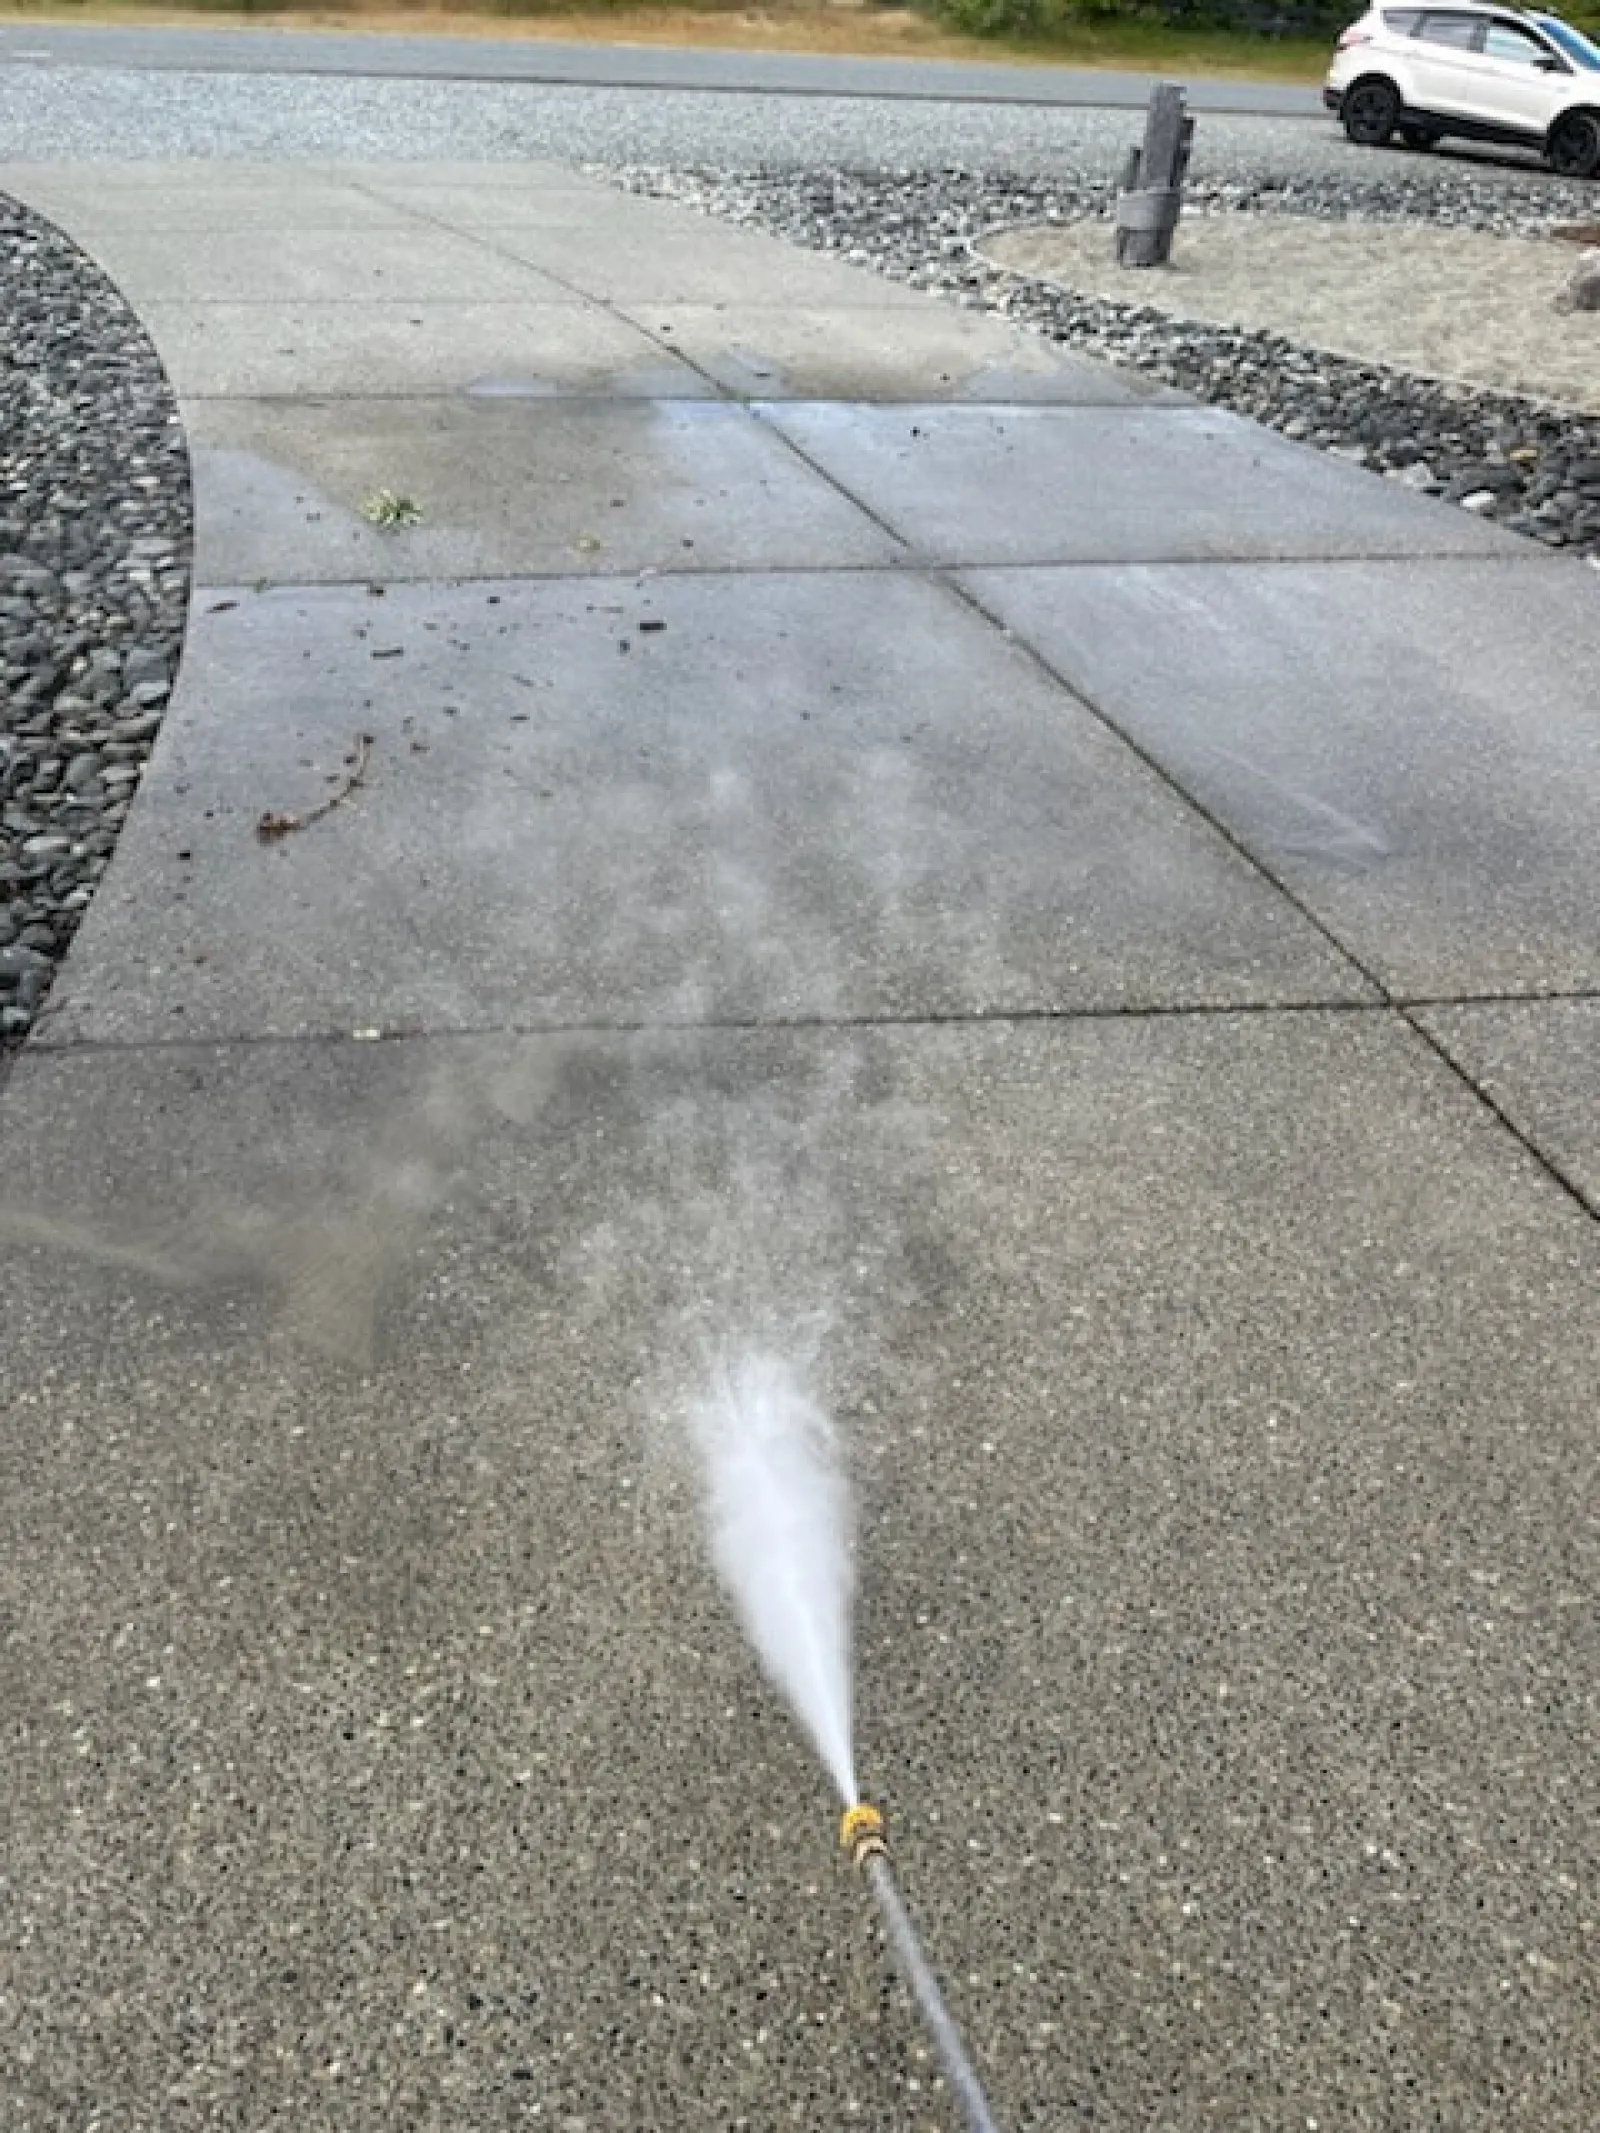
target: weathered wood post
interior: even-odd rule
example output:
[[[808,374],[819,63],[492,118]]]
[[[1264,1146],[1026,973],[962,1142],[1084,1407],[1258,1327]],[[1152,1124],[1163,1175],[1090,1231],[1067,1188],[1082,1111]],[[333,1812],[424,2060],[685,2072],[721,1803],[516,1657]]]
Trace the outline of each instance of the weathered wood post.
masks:
[[[1182,86],[1162,83],[1151,92],[1142,149],[1130,150],[1122,175],[1116,214],[1116,258],[1122,266],[1145,267],[1167,264],[1181,206],[1181,189],[1192,146],[1195,119],[1186,111]]]

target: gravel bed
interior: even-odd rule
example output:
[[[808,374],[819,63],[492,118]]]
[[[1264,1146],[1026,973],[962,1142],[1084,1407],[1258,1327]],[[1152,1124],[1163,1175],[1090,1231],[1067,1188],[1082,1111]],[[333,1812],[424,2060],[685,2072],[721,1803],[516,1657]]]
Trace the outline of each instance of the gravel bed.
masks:
[[[961,168],[1043,176],[1074,171],[1113,173],[1141,128],[1139,113],[1105,106],[1062,106],[540,84],[213,73],[31,63],[0,65],[0,153],[17,158],[78,161],[164,158],[513,161],[528,158],[686,169]],[[1404,169],[1415,161],[1398,151],[1356,151],[1329,116],[1289,117],[1206,112],[1201,117],[1193,158],[1196,175],[1333,177],[1352,169]],[[1532,158],[1449,145],[1432,159],[1438,167],[1473,171],[1485,187],[1543,183]]]
[[[0,1054],[25,1038],[112,851],[161,721],[181,647],[189,577],[190,505],[187,455],[175,402],[156,354],[138,321],[106,278],[63,234],[0,194],[0,563]]]
[[[1133,368],[1498,522],[1541,543],[1600,561],[1600,420],[1543,403],[1439,381],[1297,345],[1279,335],[1175,319],[1140,304],[1081,297],[993,266],[974,254],[974,243],[998,228],[1109,212],[1114,188],[1103,176],[1040,180],[967,171],[753,172],[739,174],[629,168],[607,172],[613,181],[771,232],[1028,325],[1075,350]],[[1443,224],[1513,233],[1596,219],[1596,189],[1532,177],[1519,184],[1429,167],[1370,179],[1256,178],[1191,184],[1187,212],[1265,214]]]
[[[47,159],[214,157],[239,159],[514,160],[530,157],[718,168],[858,166],[877,161],[1051,170],[1064,159],[1113,166],[1131,128],[1127,111],[897,101],[882,99],[518,84],[237,75],[29,65],[0,68],[0,142],[11,157]],[[1280,138],[1273,153],[1293,155],[1300,140],[1320,145],[1336,131],[1318,121],[1209,121],[1204,152],[1265,127]]]

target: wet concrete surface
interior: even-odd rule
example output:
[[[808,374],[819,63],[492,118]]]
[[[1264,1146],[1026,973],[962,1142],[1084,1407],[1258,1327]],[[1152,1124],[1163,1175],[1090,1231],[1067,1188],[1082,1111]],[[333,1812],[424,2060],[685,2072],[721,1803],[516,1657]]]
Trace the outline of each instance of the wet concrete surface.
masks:
[[[652,570],[825,568],[892,561],[899,544],[751,416],[722,402],[489,396],[464,393],[449,398],[195,403],[189,427],[197,462],[196,571],[209,584],[427,579]],[[421,515],[415,526],[387,529],[367,522],[362,507],[381,489],[412,499]]]

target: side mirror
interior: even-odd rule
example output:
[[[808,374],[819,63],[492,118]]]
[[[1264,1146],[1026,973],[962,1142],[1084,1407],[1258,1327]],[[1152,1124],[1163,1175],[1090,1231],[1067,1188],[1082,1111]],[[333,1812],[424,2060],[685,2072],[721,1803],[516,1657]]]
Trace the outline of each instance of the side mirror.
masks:
[[[1555,54],[1545,53],[1534,60],[1535,69],[1545,74],[1563,74],[1569,71],[1565,62]]]

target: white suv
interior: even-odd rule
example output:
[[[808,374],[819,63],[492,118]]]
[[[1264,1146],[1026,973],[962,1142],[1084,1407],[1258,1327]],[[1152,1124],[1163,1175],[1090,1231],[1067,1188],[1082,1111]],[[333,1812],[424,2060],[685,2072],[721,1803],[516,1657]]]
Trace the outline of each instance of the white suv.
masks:
[[[1412,148],[1426,148],[1448,135],[1536,148],[1558,174],[1579,179],[1600,175],[1600,48],[1560,18],[1477,4],[1429,7],[1375,5],[1342,35],[1324,89],[1324,103],[1339,116],[1352,143],[1380,147],[1395,136]]]

